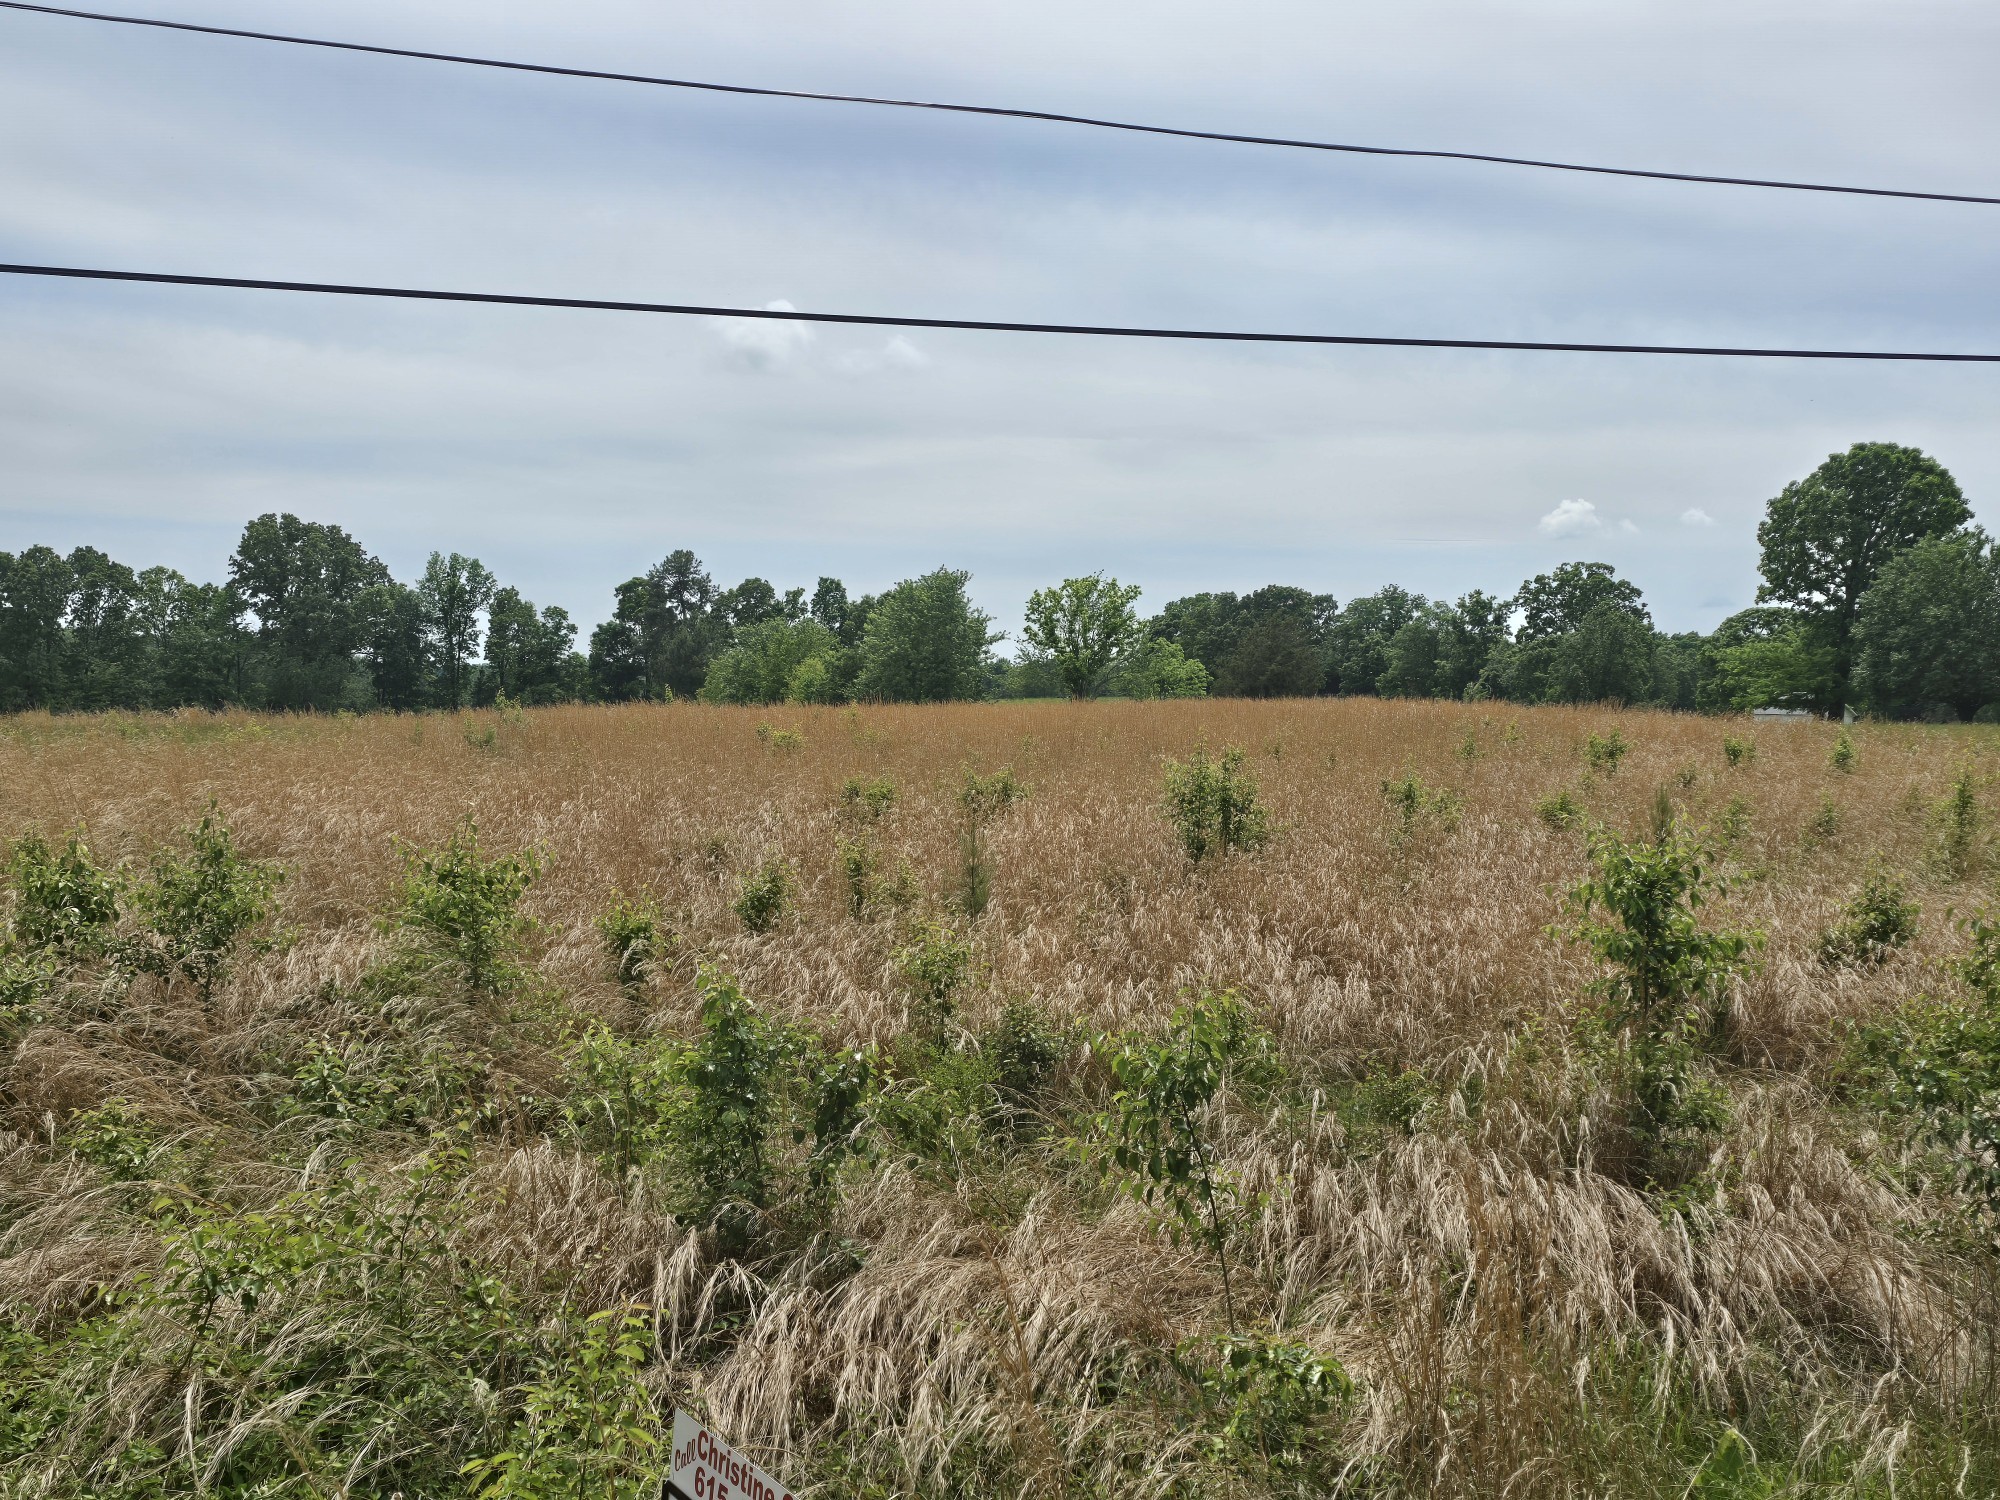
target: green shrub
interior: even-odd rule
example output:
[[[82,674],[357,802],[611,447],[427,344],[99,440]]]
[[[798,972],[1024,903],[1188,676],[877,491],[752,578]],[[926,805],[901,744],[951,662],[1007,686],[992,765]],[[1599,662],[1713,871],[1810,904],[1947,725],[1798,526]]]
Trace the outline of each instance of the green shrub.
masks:
[[[667,1041],[626,1041],[601,1023],[590,1026],[563,1054],[564,1080],[563,1113],[573,1137],[623,1185],[627,1173],[673,1147],[689,1098],[685,1082],[687,1050]]]
[[[802,748],[805,742],[803,732],[794,729],[774,728],[769,723],[760,721],[756,727],[757,738],[766,749],[774,753],[788,754]]]
[[[1099,1037],[1095,1048],[1104,1054],[1116,1085],[1107,1111],[1096,1120],[1095,1133],[1109,1145],[1101,1163],[1116,1176],[1118,1191],[1158,1208],[1176,1238],[1188,1233],[1204,1243],[1218,1260],[1231,1329],[1237,1322],[1227,1246],[1243,1199],[1237,1184],[1221,1166],[1210,1120],[1214,1105],[1235,1074],[1269,1068],[1270,1042],[1238,995],[1224,992],[1201,995],[1176,1010],[1163,1037]]]
[[[898,800],[898,790],[893,780],[885,775],[867,780],[857,776],[848,778],[843,784],[841,791],[841,803],[844,808],[871,821],[879,820]]]
[[[1975,792],[1972,768],[1967,764],[1957,775],[1947,796],[1933,808],[1931,818],[1934,844],[1932,858],[1938,873],[1947,880],[1964,881],[1974,874],[1979,861],[1979,837],[1983,820]]]
[[[1240,748],[1228,748],[1217,758],[1201,747],[1184,760],[1167,760],[1165,779],[1165,809],[1190,859],[1198,862],[1211,855],[1260,848],[1269,838],[1268,816],[1258,804],[1256,782],[1241,770],[1246,756]]]
[[[1848,731],[1843,729],[1836,738],[1829,754],[1829,763],[1833,769],[1845,773],[1851,773],[1855,768],[1857,761],[1857,749]]]
[[[1737,768],[1752,762],[1756,756],[1756,745],[1753,739],[1725,736],[1723,743],[1723,750],[1726,763],[1730,768]]]
[[[1463,804],[1460,794],[1449,789],[1428,787],[1413,771],[1406,771],[1402,778],[1382,782],[1383,797],[1399,820],[1391,839],[1400,845],[1409,842],[1425,829],[1448,833],[1456,830],[1461,817]]]
[[[537,849],[487,859],[481,847],[475,822],[468,816],[455,827],[442,850],[426,850],[398,843],[406,871],[395,921],[424,947],[455,964],[472,990],[492,994],[511,986],[521,975],[513,958],[525,923],[518,911],[519,901],[544,869],[546,861]]]
[[[995,1123],[1006,1134],[1019,1137],[1029,1128],[1071,1046],[1070,1034],[1052,1025],[1037,1007],[1022,1001],[1010,1001],[981,1039],[979,1048],[991,1067],[997,1104]]]
[[[1592,732],[1587,736],[1584,747],[1584,759],[1593,770],[1614,774],[1631,747],[1619,729],[1614,728],[1602,735]]]
[[[9,927],[13,942],[24,949],[68,957],[100,952],[106,944],[119,917],[119,882],[115,874],[96,865],[79,829],[71,833],[61,848],[53,848],[39,835],[24,836],[11,850],[6,873],[14,895]]]
[[[1840,808],[1829,798],[1823,795],[1818,808],[1806,828],[1808,838],[1815,841],[1828,841],[1837,834],[1842,824],[1842,814]]]
[[[1573,830],[1585,823],[1584,809],[1568,789],[1561,789],[1537,802],[1536,814],[1545,825],[1558,832]]]
[[[658,1491],[659,1418],[640,1372],[652,1343],[649,1320],[635,1312],[609,1308],[586,1317],[574,1345],[543,1360],[525,1390],[523,1418],[500,1453],[466,1463],[461,1473],[475,1484],[477,1500],[650,1500]]]
[[[121,1097],[114,1097],[91,1109],[79,1111],[71,1117],[63,1133],[63,1142],[76,1157],[99,1168],[116,1181],[144,1181],[158,1175],[154,1169],[163,1151],[157,1127]]]
[[[918,1008],[928,1024],[938,1027],[949,1021],[955,1009],[955,996],[974,977],[976,950],[972,942],[941,922],[933,920],[920,925],[909,944],[896,951],[893,962],[917,998]]]
[[[1029,795],[1030,788],[1018,779],[1009,766],[983,777],[966,767],[959,791],[959,801],[966,820],[961,832],[957,901],[964,914],[975,920],[983,914],[990,902],[995,870],[982,839],[986,824]]]
[[[1340,1363],[1300,1343],[1266,1335],[1234,1334],[1182,1343],[1174,1360],[1198,1392],[1216,1460],[1233,1468],[1253,1463],[1272,1479],[1319,1477],[1332,1455],[1326,1423],[1352,1400],[1354,1384]]]
[[[700,976],[702,1035],[685,1058],[684,1077],[689,1093],[682,1146],[696,1186],[696,1211],[722,1228],[727,1243],[740,1244],[770,1199],[771,1183],[766,1141],[776,1115],[784,1040],[727,975],[705,969]]]
[[[468,1098],[476,1074],[464,1060],[417,1056],[406,1047],[343,1036],[332,1042],[317,1040],[310,1045],[307,1057],[292,1071],[290,1092],[281,1099],[277,1112],[282,1119],[308,1116],[341,1121],[361,1129],[408,1129],[445,1118],[454,1103]]]
[[[1748,800],[1740,795],[1732,797],[1723,809],[1717,823],[1717,836],[1726,847],[1740,842],[1750,833],[1752,820],[1752,808]]]
[[[1627,841],[1608,829],[1596,831],[1589,840],[1593,874],[1567,892],[1565,910],[1573,920],[1567,934],[1588,947],[1605,970],[1592,987],[1604,1003],[1606,1025],[1629,1041],[1636,1131],[1656,1162],[1677,1147],[1688,1146],[1721,1123],[1722,1095],[1698,1073],[1698,1058],[1720,1032],[1729,985],[1748,965],[1757,935],[1705,929],[1700,909],[1728,891],[1701,840],[1681,833],[1667,804],[1656,807],[1652,837]]]
[[[187,977],[206,995],[226,972],[239,939],[265,921],[275,908],[275,892],[285,875],[277,866],[244,859],[236,850],[231,832],[212,806],[196,827],[186,831],[187,853],[162,852],[153,859],[149,879],[133,891],[133,905],[143,929],[127,951],[131,963],[142,971]]]
[[[1857,1038],[1857,1075],[1871,1101],[1909,1134],[1941,1152],[1969,1197],[1992,1222],[2000,1222],[2000,994],[1988,988],[1964,1003],[1917,1000],[1892,1019],[1864,1029]]]
[[[1902,883],[1884,872],[1871,875],[1864,886],[1845,909],[1840,923],[1823,934],[1818,947],[1820,961],[1829,967],[1879,964],[1914,938],[1920,907],[1906,900]]]
[[[739,883],[739,895],[732,908],[747,931],[758,934],[769,933],[791,909],[794,878],[791,866],[779,857],[766,860],[756,871],[742,877]]]
[[[670,950],[674,938],[665,929],[657,903],[650,900],[641,901],[617,894],[611,907],[596,918],[596,925],[607,956],[611,959],[618,984],[629,990],[641,985]]]

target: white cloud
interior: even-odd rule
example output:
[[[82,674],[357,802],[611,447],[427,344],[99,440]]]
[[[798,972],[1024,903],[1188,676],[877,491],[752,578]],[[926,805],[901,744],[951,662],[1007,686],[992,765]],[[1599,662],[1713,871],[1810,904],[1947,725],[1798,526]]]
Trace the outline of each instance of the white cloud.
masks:
[[[1640,529],[1634,522],[1629,519],[1620,520],[1619,527],[1620,532],[1627,535],[1640,535]]]
[[[1698,507],[1692,507],[1681,513],[1680,520],[1682,525],[1692,527],[1714,527],[1717,523],[1706,511]]]
[[[813,343],[814,331],[811,325],[774,320],[738,318],[715,318],[709,320],[733,361],[747,368],[765,370],[785,367],[794,362]],[[794,312],[798,309],[787,300],[780,299],[765,303],[765,310],[775,312]]]
[[[909,371],[924,368],[931,363],[930,356],[901,335],[894,335],[878,349],[852,350],[834,360],[834,367],[843,374],[866,375],[881,372]]]
[[[1599,533],[1604,529],[1604,523],[1592,502],[1580,499],[1563,500],[1552,510],[1540,518],[1537,529],[1545,535],[1555,537],[1566,537]]]

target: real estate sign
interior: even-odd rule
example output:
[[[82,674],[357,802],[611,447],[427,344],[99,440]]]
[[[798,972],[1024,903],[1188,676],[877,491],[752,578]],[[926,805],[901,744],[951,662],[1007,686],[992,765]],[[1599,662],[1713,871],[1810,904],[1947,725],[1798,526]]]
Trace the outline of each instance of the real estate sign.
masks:
[[[676,1410],[673,1422],[671,1458],[668,1488],[686,1500],[793,1500],[792,1492],[694,1418]]]

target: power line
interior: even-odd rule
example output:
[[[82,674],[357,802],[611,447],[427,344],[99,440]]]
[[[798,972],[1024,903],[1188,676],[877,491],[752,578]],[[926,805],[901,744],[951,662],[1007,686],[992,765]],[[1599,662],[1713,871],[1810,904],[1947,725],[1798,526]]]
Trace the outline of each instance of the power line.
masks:
[[[530,73],[738,95],[912,109],[1083,126],[1141,134],[1227,143],[1376,156],[1451,160],[1653,180],[2000,206],[2000,197],[1716,175],[1583,164],[1464,151],[1375,146],[1154,125],[1050,111],[741,85],[512,61],[56,7],[19,0],[0,0],[0,8],[92,21]]]
[[[2000,363],[2000,354],[1663,345],[1287,333],[1005,321],[821,312],[421,289],[0,263],[0,274],[395,299],[844,325],[1240,343],[1391,347],[1869,361]]]

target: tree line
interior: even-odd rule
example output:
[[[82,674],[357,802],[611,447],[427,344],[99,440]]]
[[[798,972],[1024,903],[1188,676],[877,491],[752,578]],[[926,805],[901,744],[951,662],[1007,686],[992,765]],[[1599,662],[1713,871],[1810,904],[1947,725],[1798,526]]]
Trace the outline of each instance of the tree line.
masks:
[[[2000,718],[2000,548],[1976,526],[1958,485],[1938,462],[1910,447],[1866,442],[1834,456],[1770,501],[1760,531],[1759,601],[1706,634],[1658,632],[1638,588],[1604,562],[1568,562],[1502,596],[1476,590],[1447,603],[1393,585],[1346,603],[1294,586],[1189,595],[1142,618],[1136,588],[1096,574],[1035,591],[1014,657],[999,657],[990,618],[969,600],[966,572],[945,568],[857,598],[835,577],[783,591],[757,576],[722,589],[687,549],[616,587],[612,615],[579,647],[577,626],[560,606],[538,607],[467,555],[433,553],[416,582],[403,583],[341,527],[270,513],[248,523],[221,583],[197,583],[166,567],[136,571],[92,547],[0,553],[0,711],[217,708],[410,711],[496,704],[696,698],[724,702],[948,701],[994,697],[1373,695],[1542,702],[1615,702],[1711,712],[1769,705],[1939,720]]]

